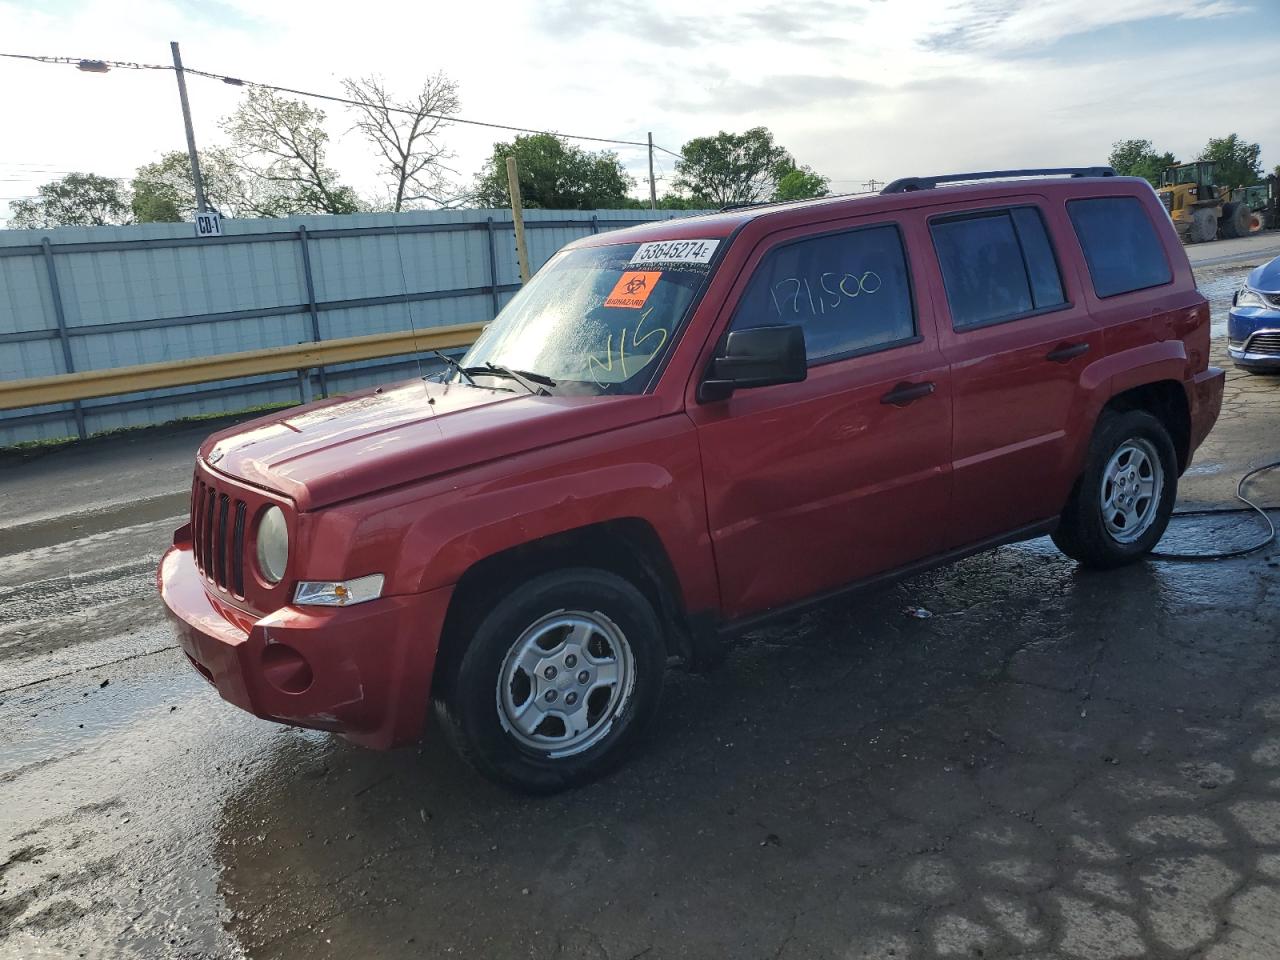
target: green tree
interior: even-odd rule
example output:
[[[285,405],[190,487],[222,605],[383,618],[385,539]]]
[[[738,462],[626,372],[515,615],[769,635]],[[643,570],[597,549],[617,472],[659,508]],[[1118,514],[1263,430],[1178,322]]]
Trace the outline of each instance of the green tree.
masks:
[[[491,156],[482,168],[475,184],[474,199],[481,206],[510,206],[506,167],[507,156],[516,156],[522,204],[528,207],[551,209],[616,209],[639,204],[627,195],[635,185],[635,180],[627,174],[615,153],[609,151],[589,152],[571,144],[562,138],[548,134],[517,135],[511,143],[495,142]]]
[[[1144,177],[1154,186],[1159,185],[1162,172],[1168,167],[1174,165],[1178,162],[1172,153],[1156,153],[1151,141],[1143,139],[1130,139],[1114,142],[1108,163],[1119,175],[1126,176]]]
[[[691,210],[704,209],[707,205],[699,200],[669,192],[658,198],[658,208],[673,210]]]
[[[284,216],[303,213],[344,214],[358,212],[362,205],[354,190],[340,183],[337,173],[327,165],[325,155],[329,137],[324,128],[325,112],[262,87],[250,87],[236,111],[221,124],[232,142],[231,152],[260,216]]]
[[[225,148],[213,148],[199,153],[204,190],[208,206],[228,217],[269,217],[286,216],[296,212],[316,212],[301,209],[301,197],[296,191],[285,189],[245,168],[231,151]],[[140,166],[133,179],[132,207],[136,222],[176,222],[192,220],[197,206],[189,157],[186,151],[177,150],[163,154],[158,161]]]
[[[807,166],[793,168],[779,177],[772,199],[776,201],[786,201],[806,199],[827,196],[829,192],[829,179],[816,173]]]
[[[1262,168],[1260,164],[1260,144],[1248,143],[1233,132],[1226,137],[1210,139],[1196,159],[1216,162],[1216,183],[1233,189],[1254,184],[1262,179]]]
[[[131,212],[127,190],[116,180],[89,173],[70,173],[64,177],[39,186],[36,197],[14,201],[11,205],[10,227],[41,229],[61,226],[92,226],[125,224],[131,222]]]
[[[786,149],[776,144],[770,131],[763,127],[757,127],[740,134],[721,131],[714,136],[694,138],[686,143],[675,166],[677,177],[674,183],[676,189],[691,196],[700,205],[719,207],[760,202],[774,197],[778,192],[781,180],[796,171],[815,177],[815,182],[793,177],[787,189],[802,188],[815,185],[821,178],[806,168],[799,168]]]

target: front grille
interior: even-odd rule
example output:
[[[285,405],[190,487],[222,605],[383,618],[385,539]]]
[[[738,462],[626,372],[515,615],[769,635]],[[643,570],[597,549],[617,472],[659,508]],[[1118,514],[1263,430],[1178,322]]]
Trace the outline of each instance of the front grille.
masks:
[[[1245,352],[1252,354],[1280,357],[1280,331],[1268,331],[1254,334],[1247,342],[1245,346]]]
[[[244,598],[244,551],[247,504],[197,477],[193,485],[191,515],[194,555],[198,569],[212,584],[239,597]]]

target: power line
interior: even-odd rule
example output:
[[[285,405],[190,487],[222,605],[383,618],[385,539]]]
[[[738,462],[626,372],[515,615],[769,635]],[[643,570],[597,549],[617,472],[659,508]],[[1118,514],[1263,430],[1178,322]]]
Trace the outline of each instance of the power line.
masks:
[[[139,70],[173,71],[174,67],[169,65],[58,56],[0,53],[0,57],[74,66],[86,72],[106,72],[112,68]],[[563,133],[476,120],[449,115],[427,113],[420,115],[441,121],[523,133],[549,135],[569,139],[643,147],[648,148],[648,142]],[[368,104],[349,98],[280,86],[197,69],[192,67],[183,67],[185,73],[219,81],[232,86],[247,86],[360,107]],[[403,108],[388,105],[387,110],[412,116],[419,116],[418,112]],[[683,155],[654,143],[654,149],[679,158]]]

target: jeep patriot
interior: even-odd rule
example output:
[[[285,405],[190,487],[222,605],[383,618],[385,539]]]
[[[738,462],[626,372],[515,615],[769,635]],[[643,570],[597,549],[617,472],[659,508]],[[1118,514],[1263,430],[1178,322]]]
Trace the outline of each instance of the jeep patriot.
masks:
[[[376,749],[417,741],[433,703],[443,731],[476,769],[517,789],[546,792],[586,781],[626,754],[656,711],[669,658],[694,666],[712,661],[722,636],[798,606],[1012,541],[1050,534],[1061,551],[1088,567],[1110,568],[1142,558],[1164,534],[1181,476],[1220,411],[1224,372],[1209,366],[1209,312],[1170,220],[1147,182],[1088,167],[898,180],[879,194],[747,207],[582,238],[559,251],[443,373],[287,410],[210,436],[196,457],[190,521],[179,529],[157,572],[160,590],[187,657],[225,699],[267,720],[337,732]]]

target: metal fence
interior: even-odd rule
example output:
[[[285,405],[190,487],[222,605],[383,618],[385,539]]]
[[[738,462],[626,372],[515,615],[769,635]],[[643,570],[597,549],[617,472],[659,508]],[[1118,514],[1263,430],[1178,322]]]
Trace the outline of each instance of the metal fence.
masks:
[[[195,238],[190,223],[0,232],[0,381],[279,347],[302,342],[488,321],[519,287],[519,271],[509,210],[466,210],[226,221],[222,238]],[[309,375],[275,374],[0,412],[0,447],[23,441],[66,437],[309,398],[313,393],[337,393],[416,372],[417,358],[398,357],[318,369]],[[524,213],[531,267],[536,269],[564,244],[584,235],[686,214],[673,211],[530,211]]]

